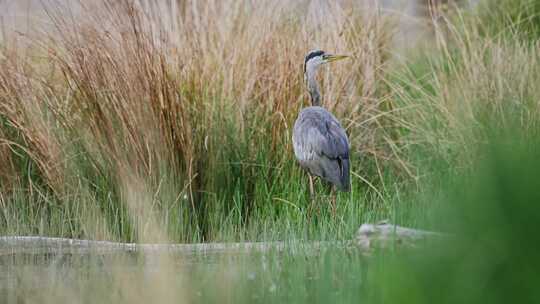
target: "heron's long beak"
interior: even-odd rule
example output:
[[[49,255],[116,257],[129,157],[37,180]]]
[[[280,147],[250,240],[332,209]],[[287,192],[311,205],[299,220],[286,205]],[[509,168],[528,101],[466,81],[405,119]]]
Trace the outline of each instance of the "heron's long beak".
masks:
[[[331,62],[340,60],[348,58],[350,56],[344,55],[325,55],[325,58],[326,62]]]

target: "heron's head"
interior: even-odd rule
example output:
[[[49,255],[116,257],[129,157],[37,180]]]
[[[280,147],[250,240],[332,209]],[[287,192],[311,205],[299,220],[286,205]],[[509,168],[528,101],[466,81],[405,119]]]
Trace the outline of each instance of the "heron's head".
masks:
[[[321,96],[318,85],[316,79],[316,73],[319,67],[323,64],[347,58],[348,56],[341,55],[337,55],[329,54],[321,50],[314,50],[309,52],[305,58],[304,69],[304,79],[311,97],[312,105],[317,106],[321,104]]]
[[[315,72],[320,65],[331,62],[347,58],[349,57],[344,55],[339,55],[329,54],[321,50],[313,50],[308,53],[305,58],[304,71],[305,75],[308,72]]]

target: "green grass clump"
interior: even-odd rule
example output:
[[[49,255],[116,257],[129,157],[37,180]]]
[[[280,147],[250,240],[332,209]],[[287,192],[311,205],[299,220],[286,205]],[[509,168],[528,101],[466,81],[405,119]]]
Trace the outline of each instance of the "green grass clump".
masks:
[[[523,41],[528,42],[532,42],[537,41],[540,37],[540,2],[533,0],[503,0],[499,1],[482,1],[478,6],[477,10],[479,14],[479,20],[478,25],[480,30],[487,35],[492,36],[505,36],[513,38],[517,37]]]

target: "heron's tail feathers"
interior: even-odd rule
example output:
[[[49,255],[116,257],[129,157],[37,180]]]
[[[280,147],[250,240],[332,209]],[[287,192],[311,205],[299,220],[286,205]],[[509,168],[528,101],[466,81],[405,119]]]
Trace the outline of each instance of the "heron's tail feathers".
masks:
[[[347,192],[350,191],[350,162],[348,158],[342,158],[340,157],[331,159],[326,157],[322,157],[311,163],[306,166],[311,174],[321,177],[324,180],[334,185],[341,191]]]
[[[336,185],[338,189],[345,192],[349,192],[351,190],[350,181],[350,164],[349,159],[341,159],[340,168],[341,169],[339,181]]]

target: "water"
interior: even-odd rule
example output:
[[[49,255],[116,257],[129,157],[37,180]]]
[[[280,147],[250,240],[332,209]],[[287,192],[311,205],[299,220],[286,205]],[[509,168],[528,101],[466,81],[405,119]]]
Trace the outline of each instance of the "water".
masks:
[[[324,250],[326,251],[295,254],[283,252],[244,254],[203,254],[186,257],[181,255],[117,255],[54,255],[28,254],[13,256],[0,256],[0,302],[5,303],[35,302],[44,303],[146,303],[150,302],[169,303],[274,303],[278,302],[313,303],[325,303],[330,298],[342,303],[358,297],[358,292],[362,282],[363,257],[358,254],[341,250]]]

